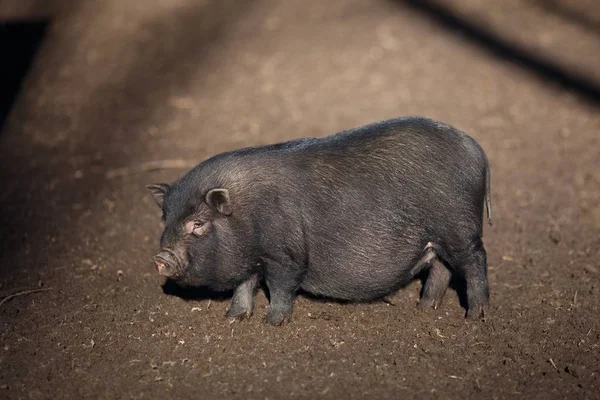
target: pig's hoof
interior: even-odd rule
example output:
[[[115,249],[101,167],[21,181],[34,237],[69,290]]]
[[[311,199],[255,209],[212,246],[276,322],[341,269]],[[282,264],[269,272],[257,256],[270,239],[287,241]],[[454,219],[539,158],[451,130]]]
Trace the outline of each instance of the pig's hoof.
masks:
[[[441,304],[433,299],[422,298],[417,305],[417,308],[421,310],[427,310],[432,308],[434,309],[438,309],[440,305]]]
[[[235,319],[239,320],[248,319],[252,316],[252,310],[245,309],[241,308],[233,307],[227,311],[226,315],[228,318]]]
[[[487,307],[484,305],[478,305],[480,306],[470,307],[468,310],[466,314],[466,318],[471,320],[483,318],[486,316],[486,311]]]
[[[289,313],[278,311],[273,311],[269,309],[267,313],[266,319],[269,324],[277,326],[280,326],[290,322],[291,320],[291,314]]]

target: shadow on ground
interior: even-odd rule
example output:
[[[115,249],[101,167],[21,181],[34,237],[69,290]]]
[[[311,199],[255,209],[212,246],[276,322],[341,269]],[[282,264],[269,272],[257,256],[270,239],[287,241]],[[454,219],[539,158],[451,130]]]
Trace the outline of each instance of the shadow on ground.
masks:
[[[155,118],[165,120],[165,103],[170,93],[186,86],[193,75],[202,70],[204,62],[211,57],[211,50],[220,43],[231,25],[241,18],[252,2],[215,1],[170,9],[145,23],[142,29],[152,35],[137,48],[123,49],[136,55],[134,61],[122,69],[122,73],[96,88],[75,111],[40,106],[38,97],[46,97],[41,68],[55,68],[49,75],[59,75],[60,69],[68,65],[71,49],[77,45],[70,35],[59,35],[42,49],[38,65],[32,62],[48,25],[48,21],[4,25],[1,32],[5,40],[3,59],[11,53],[13,61],[0,63],[1,71],[11,75],[0,78],[9,83],[9,91],[2,91],[1,117],[14,107],[12,128],[9,119],[4,130],[14,130],[2,144],[4,154],[0,162],[0,177],[6,184],[0,199],[0,235],[2,256],[17,257],[3,265],[23,259],[19,254],[29,242],[36,247],[49,240],[54,240],[44,254],[31,263],[30,272],[47,265],[44,258],[64,255],[77,244],[80,237],[78,222],[81,217],[101,207],[107,193],[122,183],[108,180],[103,172],[115,167],[127,166],[143,157],[148,141],[142,134]],[[72,26],[81,13],[91,13],[103,4],[81,3],[69,9],[63,19],[63,26]],[[19,132],[24,126],[36,124],[47,129],[39,134],[48,145],[42,146]],[[30,86],[43,93],[30,92],[21,97],[19,81],[30,71],[31,64]],[[81,76],[73,77],[85,82],[87,71],[76,71]],[[10,269],[0,268],[0,276],[12,273]],[[55,139],[62,135],[66,135],[65,139]]]
[[[45,36],[50,20],[36,20],[32,21],[20,20],[9,21],[0,21],[0,59],[3,59],[0,63],[0,102],[0,132],[1,134],[4,122],[12,107],[21,88],[22,81],[29,71],[33,60]]]
[[[597,107],[600,107],[600,85],[584,76],[571,71],[550,59],[546,58],[542,55],[536,54],[515,43],[511,43],[500,36],[484,28],[481,24],[462,17],[456,13],[449,7],[443,5],[439,2],[428,0],[392,0],[406,5],[438,23],[449,31],[467,38],[470,42],[497,57],[515,64],[529,71],[548,83],[560,86],[565,90],[575,93]],[[543,3],[555,10],[566,10],[553,1]]]
[[[565,0],[528,0],[530,1],[540,7],[540,8],[557,16],[573,22],[582,27],[596,33],[600,34],[600,19],[596,18],[588,13],[583,9],[577,9],[572,6],[576,2],[572,2]],[[597,8],[597,3],[589,2],[589,5]]]
[[[182,287],[168,278],[162,286],[162,289],[165,294],[178,297],[185,300],[193,300],[198,301],[210,299],[215,300],[223,301],[231,299],[234,291],[224,292],[216,292],[204,287]]]

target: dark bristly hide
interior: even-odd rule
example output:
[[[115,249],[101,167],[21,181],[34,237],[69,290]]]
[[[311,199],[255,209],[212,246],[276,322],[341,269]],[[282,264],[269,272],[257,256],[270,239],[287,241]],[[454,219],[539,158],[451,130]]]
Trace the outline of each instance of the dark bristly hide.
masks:
[[[313,294],[342,300],[363,301],[384,297],[414,279],[418,273],[429,271],[419,307],[438,307],[454,273],[466,282],[468,317],[481,317],[488,302],[486,253],[481,239],[484,206],[491,224],[490,182],[488,161],[481,147],[468,135],[450,126],[422,117],[404,117],[375,123],[322,138],[310,138],[223,153],[204,161],[175,183],[149,185],[148,189],[162,210],[165,227],[161,239],[161,252],[155,256],[158,272],[183,286],[203,286],[219,291],[234,290],[232,305],[228,313],[229,317],[244,317],[252,314],[255,294],[261,281],[266,283],[270,300],[267,321],[278,325],[291,317],[294,297],[299,288]]]

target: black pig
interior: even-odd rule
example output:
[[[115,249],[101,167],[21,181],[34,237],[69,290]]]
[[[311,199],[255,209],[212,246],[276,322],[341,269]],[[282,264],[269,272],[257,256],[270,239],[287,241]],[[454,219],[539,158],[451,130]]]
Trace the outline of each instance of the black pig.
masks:
[[[454,272],[465,280],[468,306],[467,317],[480,317],[489,300],[486,253],[482,242],[483,208],[485,203],[491,226],[490,176],[487,158],[475,139],[452,127],[423,117],[404,117],[384,121],[321,138],[306,138],[273,145],[246,148],[217,155],[199,164],[171,186],[164,184],[149,185],[148,189],[163,212],[164,230],[160,241],[161,251],[154,259],[159,272],[183,286],[205,286],[218,291],[235,289],[228,317],[251,316],[259,283],[263,279],[269,291],[268,323],[279,324],[290,318],[296,292],[301,289],[313,294],[342,300],[361,301],[384,297],[410,281],[420,272],[427,269],[428,273],[419,307],[439,307]]]

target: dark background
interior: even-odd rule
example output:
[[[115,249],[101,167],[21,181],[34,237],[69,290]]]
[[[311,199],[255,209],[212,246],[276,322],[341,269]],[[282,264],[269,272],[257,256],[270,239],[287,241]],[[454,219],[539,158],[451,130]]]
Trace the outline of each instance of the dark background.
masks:
[[[0,398],[341,398],[597,398],[600,391],[600,167],[600,8],[595,1],[540,0],[468,1],[366,0],[300,1],[134,0],[76,1],[6,0],[0,3],[0,179]],[[265,297],[261,293],[253,319],[232,324],[225,318],[227,299],[185,299],[165,292],[151,262],[160,235],[159,212],[144,188],[145,184],[177,179],[188,166],[225,150],[307,136],[320,136],[386,118],[409,114],[427,115],[464,129],[481,143],[491,162],[495,226],[485,230],[492,301],[489,315],[482,321],[465,321],[456,291],[449,292],[440,311],[418,312],[415,308],[421,284],[417,281],[385,302],[351,305],[298,298],[292,323],[283,327],[264,326]],[[166,159],[184,167],[153,170],[149,167]]]

